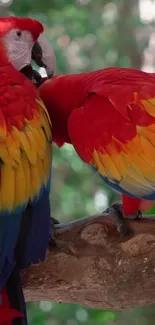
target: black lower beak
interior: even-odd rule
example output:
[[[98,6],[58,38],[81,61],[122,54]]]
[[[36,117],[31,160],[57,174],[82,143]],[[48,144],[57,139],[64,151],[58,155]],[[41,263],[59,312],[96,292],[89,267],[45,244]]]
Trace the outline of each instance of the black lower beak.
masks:
[[[32,66],[30,65],[31,64],[27,65],[20,70],[20,72],[24,74],[28,79],[33,80],[33,74],[34,74]]]
[[[46,68],[46,67],[42,60],[42,49],[39,43],[39,42],[36,41],[33,46],[32,51],[32,61],[33,59],[35,63],[40,67]]]
[[[33,46],[32,51],[32,60],[40,67],[44,68],[46,70],[47,76],[48,78],[52,78],[53,74],[54,73],[49,73],[48,75],[47,71],[47,67],[45,63],[43,62],[42,58],[43,56],[42,49],[38,41],[36,41]]]
[[[40,74],[37,71],[33,69],[31,65],[28,65],[26,66],[19,71],[22,73],[29,79],[38,87],[44,82],[44,78],[42,78]]]
[[[31,63],[20,70],[21,74],[22,73],[28,78],[38,87],[44,82],[46,78],[42,78],[40,74],[37,71],[33,69]],[[42,49],[39,43],[39,42],[36,41],[33,46],[32,51],[32,60],[34,60],[36,64],[40,67],[42,67],[46,69],[47,68],[45,64],[43,63],[42,58]],[[52,78],[53,74],[51,73],[52,74],[48,74],[47,78]]]
[[[38,87],[42,84],[43,80],[43,79],[39,73],[35,70],[33,70],[33,81],[36,85]]]

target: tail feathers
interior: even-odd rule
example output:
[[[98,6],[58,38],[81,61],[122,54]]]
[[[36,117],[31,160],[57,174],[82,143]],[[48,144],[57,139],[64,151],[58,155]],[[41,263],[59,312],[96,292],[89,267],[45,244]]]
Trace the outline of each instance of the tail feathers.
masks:
[[[125,215],[127,216],[132,215],[137,212],[137,211],[141,209],[140,208],[141,199],[130,197],[129,197],[126,195],[122,195],[123,209]]]
[[[137,198],[129,197],[126,195],[122,195],[123,207],[124,214],[127,216],[136,214],[138,211],[139,210],[143,211],[141,212],[148,211],[155,205],[155,201],[151,201]]]
[[[0,213],[0,268],[1,272],[2,270],[4,271],[0,273],[0,288],[2,288],[5,284],[8,277],[8,272],[12,271],[12,267],[14,263],[14,249],[15,249],[19,234],[20,230],[20,226],[22,215],[22,209],[17,209],[19,210],[12,214],[10,213]],[[2,281],[5,280],[5,282]],[[4,275],[4,279],[3,278]]]
[[[144,212],[147,211],[151,210],[155,205],[155,201],[145,200],[141,200],[140,206],[140,210]]]
[[[17,263],[20,268],[27,268],[31,264],[37,264],[45,260],[47,250],[50,237],[50,225],[51,227],[50,218],[50,207],[49,194],[47,189],[44,189],[41,196],[35,203],[29,204],[22,217],[22,221],[21,226],[19,239],[16,250],[16,259]]]
[[[10,307],[10,305],[7,293],[6,286],[1,292],[1,296],[0,313],[0,325],[2,324],[5,325],[12,325],[12,321],[15,319],[23,317],[21,313],[17,310]]]
[[[3,288],[1,292],[0,311],[0,325],[27,325],[27,323],[26,308],[23,294],[22,289],[19,271],[17,267],[15,267],[8,280],[5,287]]]

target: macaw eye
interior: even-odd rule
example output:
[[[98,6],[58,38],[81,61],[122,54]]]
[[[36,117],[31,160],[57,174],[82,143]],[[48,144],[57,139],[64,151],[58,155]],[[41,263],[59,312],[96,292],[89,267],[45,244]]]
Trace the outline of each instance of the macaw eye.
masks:
[[[16,34],[19,38],[22,34],[20,30],[19,29],[16,33]]]

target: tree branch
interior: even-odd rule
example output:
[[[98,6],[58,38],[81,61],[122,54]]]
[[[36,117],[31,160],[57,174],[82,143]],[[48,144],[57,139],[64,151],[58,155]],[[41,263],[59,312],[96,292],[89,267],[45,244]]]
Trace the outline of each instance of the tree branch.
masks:
[[[56,225],[55,233],[56,247],[49,250],[47,256],[46,262],[36,266],[32,266],[28,269],[22,272],[22,278],[26,300],[28,301],[51,300],[58,302],[76,303],[96,308],[115,310],[135,307],[155,303],[155,223],[152,219],[136,220],[127,220],[127,225],[135,232],[133,236],[122,241],[110,216],[104,215],[90,217],[78,220],[65,225],[64,224]]]

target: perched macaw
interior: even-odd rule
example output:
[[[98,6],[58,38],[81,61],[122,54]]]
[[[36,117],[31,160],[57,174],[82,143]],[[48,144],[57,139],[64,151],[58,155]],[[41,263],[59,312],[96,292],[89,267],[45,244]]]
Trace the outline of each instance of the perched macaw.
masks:
[[[68,75],[54,76],[49,80],[46,81],[39,87],[40,95],[45,105],[52,120],[52,131],[53,141],[60,147],[65,143],[69,143],[73,145],[76,151],[83,161],[105,181],[109,185],[114,189],[122,193],[123,201],[124,214],[131,217],[138,216],[139,209],[146,210],[150,208],[154,204],[155,196],[155,90],[155,75],[132,69],[114,67],[86,73]],[[117,210],[117,206],[113,207]]]
[[[20,279],[19,268],[23,268],[27,267],[32,263],[38,263],[45,259],[47,249],[50,236],[50,206],[49,197],[51,173],[51,161],[52,157],[51,136],[51,124],[49,116],[43,103],[39,97],[37,89],[29,79],[19,71],[24,72],[24,68],[30,68],[32,48],[39,36],[43,31],[43,27],[40,22],[27,18],[8,17],[6,18],[0,18],[0,324],[18,324],[27,325],[24,297],[23,297]],[[13,323],[9,321],[13,319]]]

